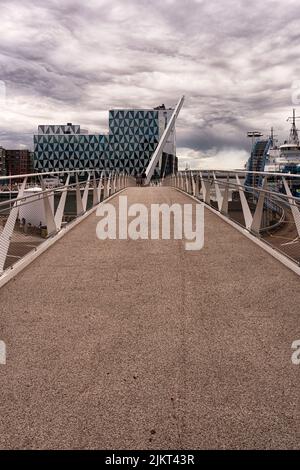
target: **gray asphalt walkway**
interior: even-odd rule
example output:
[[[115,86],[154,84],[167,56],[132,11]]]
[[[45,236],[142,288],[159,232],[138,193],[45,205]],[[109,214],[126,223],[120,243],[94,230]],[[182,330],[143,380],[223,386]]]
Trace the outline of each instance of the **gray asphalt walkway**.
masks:
[[[299,302],[299,278],[238,232],[210,212],[205,212],[205,247],[199,252],[186,252],[182,241],[98,241],[95,232],[97,219],[94,213],[58,242],[12,281],[0,290],[0,339],[7,341],[7,366],[0,366],[0,448],[100,448],[105,449],[300,448],[300,415],[299,411],[300,367],[291,363],[291,342],[300,337]],[[189,198],[169,188],[131,188],[126,191],[130,202],[191,202]]]

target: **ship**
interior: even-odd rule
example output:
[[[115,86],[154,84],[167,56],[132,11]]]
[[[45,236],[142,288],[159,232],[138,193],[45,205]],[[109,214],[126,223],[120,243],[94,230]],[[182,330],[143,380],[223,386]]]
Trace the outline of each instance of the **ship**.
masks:
[[[278,145],[274,137],[273,127],[271,133],[268,137],[262,137],[262,133],[256,132],[248,133],[248,136],[255,137],[250,156],[246,164],[246,170],[250,171],[246,174],[245,185],[249,187],[258,187],[262,185],[263,177],[263,172],[276,173],[300,174],[300,147],[298,131],[296,124],[296,112],[293,108],[293,116],[287,120],[291,122],[291,127],[288,139],[282,144]],[[298,197],[300,196],[300,180],[291,181],[291,188],[292,194]],[[282,188],[282,184],[277,182],[276,190],[285,192]],[[269,181],[273,178],[269,177]],[[275,174],[273,179],[275,180]]]
[[[271,132],[270,141],[270,146],[265,163],[264,171],[273,172],[283,173],[300,174],[300,148],[298,130],[296,126],[296,112],[293,108],[293,115],[291,119],[290,117],[292,123],[288,140],[287,140],[281,145],[276,145],[273,136],[273,132]]]

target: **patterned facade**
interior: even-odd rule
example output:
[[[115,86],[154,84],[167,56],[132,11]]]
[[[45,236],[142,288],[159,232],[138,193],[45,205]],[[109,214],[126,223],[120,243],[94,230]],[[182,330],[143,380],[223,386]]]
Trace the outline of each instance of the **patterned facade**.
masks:
[[[143,173],[147,166],[169,119],[172,114],[172,110],[159,109],[135,110],[109,110],[109,133],[104,135],[96,134],[89,134],[81,129],[79,125],[74,125],[70,123],[65,126],[59,125],[38,126],[38,133],[34,137],[34,169],[40,172],[44,171],[77,170],[93,169],[97,171],[109,170],[123,171],[129,174],[135,175]],[[164,159],[175,159],[175,131],[173,131],[165,148]],[[163,159],[156,169],[159,175]]]

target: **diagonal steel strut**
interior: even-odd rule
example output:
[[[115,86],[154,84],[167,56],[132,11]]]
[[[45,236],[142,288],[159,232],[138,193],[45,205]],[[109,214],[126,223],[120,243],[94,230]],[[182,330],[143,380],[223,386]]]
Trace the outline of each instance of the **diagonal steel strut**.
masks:
[[[175,123],[184,101],[184,96],[182,96],[178,102],[163,134],[152,156],[147,168],[145,172],[146,176],[145,184],[149,184],[150,181],[163,150],[164,146],[173,127]]]

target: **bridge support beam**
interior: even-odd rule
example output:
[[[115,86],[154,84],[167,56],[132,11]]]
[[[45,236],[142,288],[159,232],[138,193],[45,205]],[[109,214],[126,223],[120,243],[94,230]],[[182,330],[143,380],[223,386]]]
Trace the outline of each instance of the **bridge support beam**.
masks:
[[[163,151],[163,149],[166,143],[170,133],[175,124],[178,115],[182,107],[184,100],[184,96],[182,96],[178,102],[171,117],[161,138],[153,154],[146,170],[146,175],[145,184],[149,184],[152,177],[154,173],[157,163],[158,163]]]

